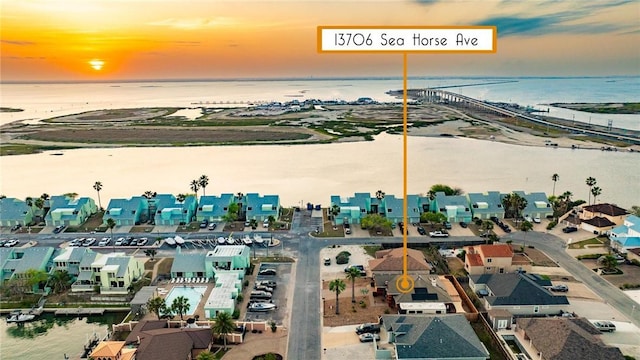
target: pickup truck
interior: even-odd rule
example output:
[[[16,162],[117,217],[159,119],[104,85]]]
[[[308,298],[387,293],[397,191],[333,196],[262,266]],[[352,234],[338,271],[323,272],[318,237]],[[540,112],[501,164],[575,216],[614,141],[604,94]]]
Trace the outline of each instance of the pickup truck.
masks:
[[[429,236],[433,238],[436,237],[449,237],[449,234],[447,232],[437,231],[431,231],[433,232],[429,232]]]

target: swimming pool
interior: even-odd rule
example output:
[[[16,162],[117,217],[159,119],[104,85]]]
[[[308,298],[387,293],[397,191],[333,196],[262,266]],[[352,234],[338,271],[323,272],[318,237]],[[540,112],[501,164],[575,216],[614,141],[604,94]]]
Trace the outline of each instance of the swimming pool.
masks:
[[[187,298],[189,305],[189,309],[184,315],[193,315],[197,307],[202,299],[207,288],[206,286],[194,286],[184,285],[182,286],[174,286],[165,298],[165,302],[168,307],[170,307],[174,300],[176,298],[180,296]]]

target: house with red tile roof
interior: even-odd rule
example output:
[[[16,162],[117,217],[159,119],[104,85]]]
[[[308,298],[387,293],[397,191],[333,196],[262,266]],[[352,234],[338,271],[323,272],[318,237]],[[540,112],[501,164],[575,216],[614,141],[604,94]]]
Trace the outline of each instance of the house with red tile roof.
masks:
[[[471,275],[503,273],[507,273],[519,271],[530,271],[532,265],[530,261],[521,254],[514,253],[510,244],[492,244],[490,245],[483,245],[469,246],[465,248],[466,253],[465,258],[465,270]]]

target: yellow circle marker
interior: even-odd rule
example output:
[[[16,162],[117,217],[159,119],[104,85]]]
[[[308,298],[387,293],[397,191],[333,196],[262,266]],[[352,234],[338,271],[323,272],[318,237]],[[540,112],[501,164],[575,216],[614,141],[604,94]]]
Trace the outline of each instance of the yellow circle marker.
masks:
[[[404,275],[398,277],[396,281],[396,287],[400,292],[405,293],[409,293],[413,291],[415,283],[414,282],[413,278],[405,274],[402,274]]]

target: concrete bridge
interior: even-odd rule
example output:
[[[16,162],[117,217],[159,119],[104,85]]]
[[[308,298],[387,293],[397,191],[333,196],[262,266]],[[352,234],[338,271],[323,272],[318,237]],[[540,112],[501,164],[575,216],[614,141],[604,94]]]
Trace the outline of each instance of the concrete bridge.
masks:
[[[560,124],[547,120],[543,117],[534,116],[521,112],[512,110],[459,94],[437,89],[427,89],[410,90],[412,97],[423,102],[438,103],[445,103],[450,105],[468,107],[512,118],[515,118],[531,122],[545,127],[557,129],[576,134],[581,134],[593,136],[610,140],[625,142],[636,145],[640,145],[640,132],[631,130],[616,128],[605,128],[606,130],[597,129],[598,126],[590,126],[589,128],[575,124],[571,125]]]

